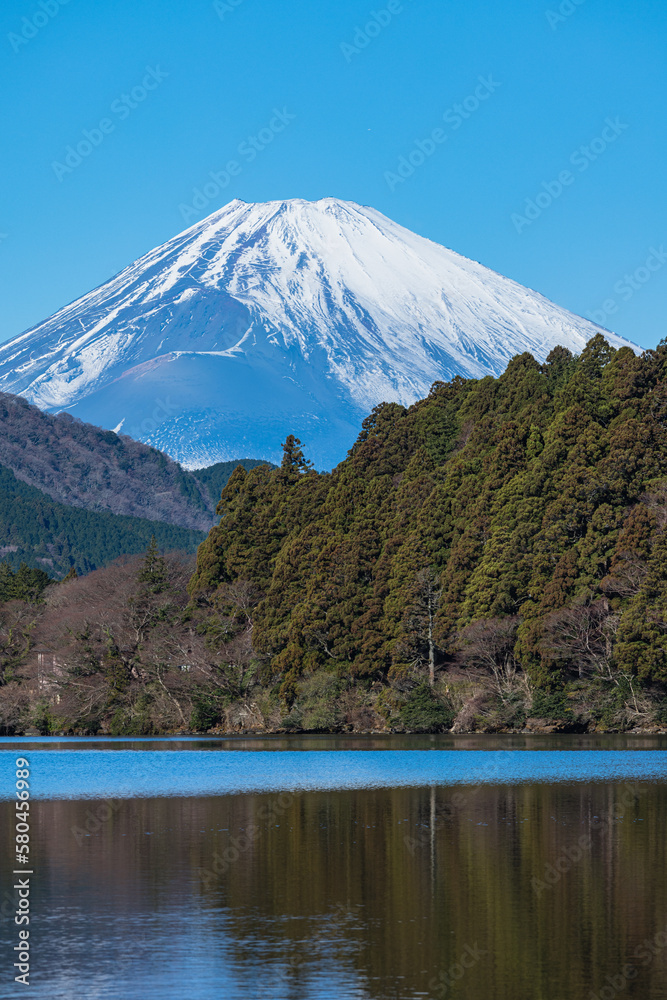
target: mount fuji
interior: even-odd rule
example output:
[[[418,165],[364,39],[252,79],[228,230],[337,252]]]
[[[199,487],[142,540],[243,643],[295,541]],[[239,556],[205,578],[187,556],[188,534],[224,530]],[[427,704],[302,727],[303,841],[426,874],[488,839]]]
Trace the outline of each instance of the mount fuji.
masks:
[[[371,208],[330,198],[314,202],[295,200],[248,204],[237,199],[139,259],[104,284],[0,348],[0,390],[23,396],[47,412],[66,410],[85,421],[129,435],[161,449],[190,469],[241,457],[280,459],[280,443],[289,432],[298,436],[318,468],[332,468],[355,441],[363,417],[381,400],[408,404],[425,395],[435,380],[500,374],[514,355],[528,350],[541,361],[558,343],[578,354],[590,338],[601,331],[612,345],[639,348],[550,302],[541,295],[404,228]]]

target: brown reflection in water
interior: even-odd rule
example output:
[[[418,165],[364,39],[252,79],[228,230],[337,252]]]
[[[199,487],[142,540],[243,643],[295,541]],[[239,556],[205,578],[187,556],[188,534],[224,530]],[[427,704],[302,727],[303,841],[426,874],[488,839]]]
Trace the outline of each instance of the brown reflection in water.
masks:
[[[375,790],[126,801],[97,827],[98,803],[41,802],[34,805],[33,859],[38,876],[34,906],[75,905],[94,915],[181,913],[189,923],[224,915],[224,928],[214,941],[249,997],[315,997],[312,977],[321,969],[335,970],[368,998],[461,996],[468,1000],[589,999],[632,962],[637,975],[613,995],[648,998],[665,997],[667,947],[633,957],[634,951],[667,927],[666,858],[667,788],[654,785],[537,785]],[[7,841],[13,839],[11,803],[0,804],[0,822]],[[89,822],[90,837],[75,833]]]

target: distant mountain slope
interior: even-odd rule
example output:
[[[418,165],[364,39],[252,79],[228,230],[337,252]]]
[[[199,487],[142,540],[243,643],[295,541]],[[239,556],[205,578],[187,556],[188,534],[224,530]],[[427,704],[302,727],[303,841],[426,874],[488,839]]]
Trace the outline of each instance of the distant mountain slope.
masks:
[[[206,487],[164,454],[131,439],[75,420],[67,414],[48,415],[19,397],[0,393],[0,463],[13,471],[19,479],[42,491],[59,502],[89,510],[147,518],[194,529],[208,529],[212,523],[215,505]]]
[[[23,395],[45,410],[65,409],[94,424],[119,429],[166,452],[189,468],[230,460],[241,454],[280,461],[280,444],[290,432],[299,436],[318,468],[330,468],[344,458],[368,409],[385,400],[408,405],[427,393],[433,381],[500,374],[514,355],[529,351],[541,362],[557,344],[579,353],[600,328],[513,281],[405,229],[371,208],[327,198],[316,202],[297,200],[250,204],[236,200],[134,262],[109,281],[0,348],[0,388]],[[627,343],[608,334],[614,348]]]
[[[87,511],[58,503],[35,488],[17,479],[12,471],[0,466],[0,560],[6,561],[16,570],[21,562],[46,571],[53,577],[63,577],[73,566],[80,575],[106,565],[119,556],[144,552],[154,534],[161,549],[194,552],[205,536],[204,532],[139,518]]]

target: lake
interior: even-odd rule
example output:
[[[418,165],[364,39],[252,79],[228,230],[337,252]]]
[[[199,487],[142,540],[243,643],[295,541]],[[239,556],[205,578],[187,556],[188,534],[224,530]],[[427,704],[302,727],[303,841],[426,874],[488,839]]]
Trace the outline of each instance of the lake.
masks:
[[[220,1000],[401,1000],[448,997],[482,1000],[610,1000],[614,997],[667,999],[667,739],[658,737],[303,737],[201,740],[0,740],[0,823],[7,854],[3,864],[0,997]],[[12,954],[17,930],[13,922],[14,762],[20,754],[31,762],[31,986],[13,983]]]

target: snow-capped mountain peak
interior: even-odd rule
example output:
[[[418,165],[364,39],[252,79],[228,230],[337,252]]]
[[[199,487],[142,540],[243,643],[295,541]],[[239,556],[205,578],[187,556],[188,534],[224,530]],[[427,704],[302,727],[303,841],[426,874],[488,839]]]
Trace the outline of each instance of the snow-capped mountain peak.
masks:
[[[168,452],[190,468],[239,457],[278,458],[280,441],[291,431],[300,436],[318,467],[329,467],[342,458],[356,437],[361,419],[378,401],[393,400],[408,404],[426,393],[434,380],[499,374],[513,355],[528,350],[541,360],[559,343],[577,353],[600,328],[506,278],[402,227],[371,208],[331,198],[310,202],[299,199],[253,204],[235,200],[143,256],[100,287],[68,305],[40,325],[0,347],[0,389],[22,395],[46,410],[66,409],[88,421],[121,430]],[[628,343],[603,331],[615,346]]]

